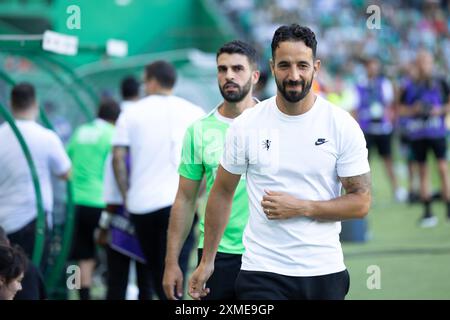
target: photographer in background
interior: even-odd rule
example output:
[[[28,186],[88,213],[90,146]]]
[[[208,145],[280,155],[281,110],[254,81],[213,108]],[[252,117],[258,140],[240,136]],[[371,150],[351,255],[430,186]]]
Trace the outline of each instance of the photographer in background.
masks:
[[[441,181],[441,196],[447,205],[447,218],[450,219],[450,206],[449,183],[447,164],[446,158],[447,148],[445,118],[446,114],[450,111],[449,88],[445,80],[434,76],[433,73],[434,57],[427,51],[423,50],[418,52],[416,59],[416,64],[418,71],[417,79],[409,83],[404,89],[402,96],[400,111],[400,115],[408,118],[406,126],[410,141],[414,159],[419,163],[420,185],[420,193],[421,201],[424,206],[424,213],[420,225],[422,227],[432,227],[436,225],[439,220],[433,214],[431,208],[431,201],[428,170],[426,164],[428,149],[432,150],[437,160],[439,177]]]
[[[391,186],[394,197],[398,202],[402,202],[406,200],[407,194],[406,190],[399,186],[398,180],[395,174],[392,156],[392,142],[394,123],[394,113],[393,109],[394,95],[394,90],[393,85],[389,79],[382,74],[380,62],[377,57],[373,56],[364,59],[364,64],[366,71],[366,75],[357,84],[355,90],[355,107],[353,112],[364,134],[369,152],[369,160],[372,149],[376,148],[383,161]]]

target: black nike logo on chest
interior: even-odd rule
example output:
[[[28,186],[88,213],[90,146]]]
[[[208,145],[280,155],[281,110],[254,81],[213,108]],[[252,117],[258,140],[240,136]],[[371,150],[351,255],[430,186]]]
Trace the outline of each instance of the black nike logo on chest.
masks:
[[[324,144],[325,143],[329,141],[324,138],[318,138],[316,142],[315,143],[316,146]]]

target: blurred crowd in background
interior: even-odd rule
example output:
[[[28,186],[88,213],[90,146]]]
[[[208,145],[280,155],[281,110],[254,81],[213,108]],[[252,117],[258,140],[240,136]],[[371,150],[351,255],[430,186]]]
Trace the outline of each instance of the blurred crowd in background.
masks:
[[[244,0],[240,1],[218,0],[221,6],[237,27],[258,49],[262,58],[262,67],[268,68],[267,62],[271,55],[269,43],[275,29],[282,23],[297,22],[310,26],[318,38],[318,56],[323,62],[320,80],[324,90],[333,91],[336,75],[349,82],[355,82],[365,73],[361,59],[368,56],[378,57],[382,61],[383,70],[388,77],[397,79],[406,73],[414,61],[417,50],[423,48],[433,52],[437,69],[443,75],[450,78],[450,14],[450,1],[428,0],[423,1],[415,0],[372,1],[369,5],[378,5],[380,9],[380,29],[369,29],[366,24],[371,12],[366,12],[369,2],[361,0],[340,1],[336,0],[257,0]]]

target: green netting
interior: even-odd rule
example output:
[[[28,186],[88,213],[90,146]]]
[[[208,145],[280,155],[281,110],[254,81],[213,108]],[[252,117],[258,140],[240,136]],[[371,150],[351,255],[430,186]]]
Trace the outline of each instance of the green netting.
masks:
[[[178,74],[178,79],[175,88],[175,94],[187,99],[207,110],[212,109],[222,100],[218,89],[216,73],[215,55],[205,53],[192,49],[165,52],[163,53],[146,54],[128,58],[103,60],[99,62],[89,64],[76,69],[76,74],[82,78],[95,91],[103,95],[110,95],[119,100],[119,85],[121,80],[126,76],[133,75],[142,80],[144,76],[144,66],[158,59],[164,59],[172,62],[176,66]]]

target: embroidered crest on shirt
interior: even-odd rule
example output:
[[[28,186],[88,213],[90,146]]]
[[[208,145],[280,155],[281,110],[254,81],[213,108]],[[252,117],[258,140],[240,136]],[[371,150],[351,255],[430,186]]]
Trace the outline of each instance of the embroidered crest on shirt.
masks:
[[[262,144],[264,149],[269,150],[271,144],[271,140],[266,139],[264,140],[263,140]]]

